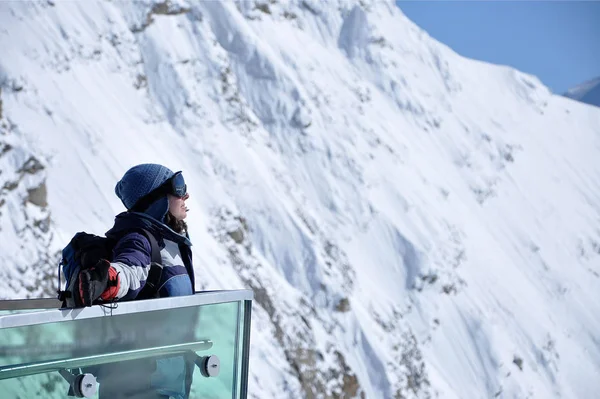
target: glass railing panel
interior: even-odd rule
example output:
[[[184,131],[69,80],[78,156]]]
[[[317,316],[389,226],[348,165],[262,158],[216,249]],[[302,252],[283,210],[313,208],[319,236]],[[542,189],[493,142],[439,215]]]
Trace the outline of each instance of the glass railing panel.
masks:
[[[155,310],[148,310],[149,301],[144,301],[145,310],[133,309],[129,302],[119,306],[132,308],[132,312],[107,316],[80,318],[76,314],[82,310],[58,311],[65,321],[55,321],[58,317],[52,317],[52,321],[39,324],[0,328],[0,397],[5,398],[68,398],[69,385],[58,371],[76,369],[74,373],[89,372],[98,378],[101,398],[115,396],[113,393],[144,389],[149,392],[177,393],[192,378],[189,398],[238,398],[240,393],[240,369],[244,312],[244,301],[239,301]],[[216,355],[221,363],[217,377],[204,377],[198,367],[189,367],[195,360],[198,365],[209,355]],[[7,320],[0,318],[0,326],[12,325]],[[193,370],[193,374],[185,374],[186,369]],[[41,318],[51,312],[40,312]],[[37,315],[25,315],[36,319]]]
[[[215,399],[228,398],[237,399],[236,390],[236,358],[238,339],[237,333],[239,322],[240,301],[226,304],[203,306],[200,312],[199,328],[207,337],[212,337],[213,345],[209,352],[220,359],[220,370],[217,377],[205,378],[201,375],[200,370],[196,368],[190,393],[191,398]]]

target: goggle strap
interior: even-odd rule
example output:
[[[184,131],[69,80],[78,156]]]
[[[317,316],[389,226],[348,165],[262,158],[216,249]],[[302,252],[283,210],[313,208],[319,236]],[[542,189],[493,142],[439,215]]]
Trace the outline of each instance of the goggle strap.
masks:
[[[129,211],[136,212],[142,212],[146,210],[150,205],[160,198],[168,194],[169,190],[166,185],[161,185],[161,186],[147,194],[147,195],[139,199]]]

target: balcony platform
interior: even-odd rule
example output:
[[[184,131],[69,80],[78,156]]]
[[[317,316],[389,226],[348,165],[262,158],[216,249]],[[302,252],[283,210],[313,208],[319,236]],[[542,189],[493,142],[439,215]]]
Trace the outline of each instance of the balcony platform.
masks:
[[[253,293],[249,290],[199,292],[194,295],[177,297],[121,302],[108,305],[71,309],[59,309],[60,302],[54,299],[0,300],[0,398],[42,397],[49,398],[67,398],[69,392],[73,395],[71,376],[93,375],[93,379],[85,379],[86,383],[97,378],[98,388],[102,395],[103,380],[108,388],[109,380],[103,376],[117,371],[122,374],[139,369],[139,365],[157,364],[184,358],[194,369],[189,397],[247,398],[247,389],[251,310]],[[134,373],[128,381],[135,381]]]

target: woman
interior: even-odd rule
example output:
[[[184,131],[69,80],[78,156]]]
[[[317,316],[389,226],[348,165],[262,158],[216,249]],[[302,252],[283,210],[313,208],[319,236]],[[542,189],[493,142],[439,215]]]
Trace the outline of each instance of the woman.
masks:
[[[116,216],[114,227],[107,232],[106,236],[118,241],[113,250],[113,260],[99,262],[96,266],[83,272],[80,278],[80,294],[85,306],[92,304],[99,298],[106,302],[117,300],[145,299],[156,296],[165,297],[194,294],[194,273],[192,263],[191,248],[185,220],[188,210],[184,202],[189,198],[186,185],[181,172],[174,173],[164,166],[155,164],[140,164],[129,169],[115,187],[115,192],[128,210]],[[157,241],[160,247],[162,273],[154,292],[144,289],[151,269],[152,259],[152,248],[150,239],[145,232],[149,232]]]
[[[115,192],[128,210],[116,216],[114,226],[105,234],[116,241],[111,261],[101,260],[92,268],[80,273],[80,294],[85,306],[100,302],[108,302],[188,295],[194,294],[194,275],[189,237],[185,220],[188,210],[185,203],[189,196],[181,171],[176,173],[159,164],[140,164],[129,169],[115,187]],[[188,397],[193,367],[182,355],[160,359],[140,360],[102,366],[96,372],[100,386],[100,398],[166,398],[171,397],[181,399]],[[150,321],[154,327],[144,326],[152,319],[146,315],[127,316],[126,323],[118,322],[111,333],[115,336],[126,336],[125,331],[129,329],[136,332],[135,347],[150,347],[184,339],[186,335],[194,334],[193,320],[169,320],[169,316],[177,318],[177,312],[161,311],[161,320]],[[175,334],[161,334],[165,325],[180,327]],[[161,265],[155,265],[157,256]],[[115,342],[120,346],[124,342]]]

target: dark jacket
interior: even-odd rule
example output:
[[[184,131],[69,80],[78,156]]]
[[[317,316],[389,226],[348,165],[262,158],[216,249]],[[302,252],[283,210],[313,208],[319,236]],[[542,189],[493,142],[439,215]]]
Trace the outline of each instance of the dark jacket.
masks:
[[[114,227],[106,233],[106,237],[119,239],[113,250],[113,258],[110,265],[119,273],[120,285],[117,296],[118,300],[147,299],[137,297],[146,282],[151,261],[151,249],[150,242],[139,230],[144,229],[153,234],[161,248],[160,252],[162,260],[163,270],[158,292],[160,297],[167,297],[193,294],[195,289],[195,280],[192,262],[191,243],[188,237],[177,233],[164,224],[145,214],[133,212],[124,212],[116,216]]]

